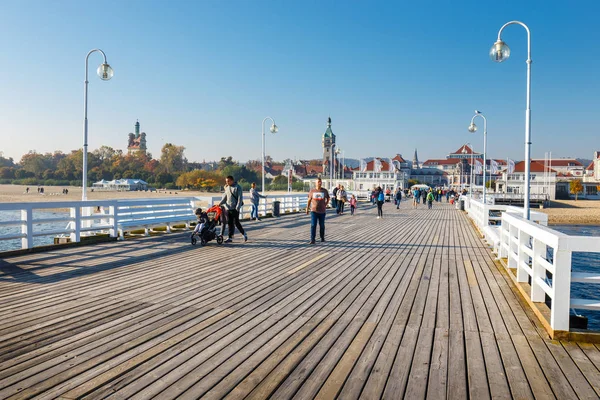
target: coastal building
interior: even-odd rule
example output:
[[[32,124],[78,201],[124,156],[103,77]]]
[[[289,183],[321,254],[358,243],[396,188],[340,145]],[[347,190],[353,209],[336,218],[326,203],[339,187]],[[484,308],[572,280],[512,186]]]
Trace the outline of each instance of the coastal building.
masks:
[[[533,159],[531,160],[542,164],[547,163],[547,165],[558,173],[567,176],[581,177],[585,175],[585,166],[581,162],[576,159],[570,158],[559,158],[557,159],[551,159],[547,160],[541,159]]]
[[[557,184],[557,171],[541,163],[532,160],[530,164],[530,199],[556,200],[557,196],[564,198],[565,194],[568,199],[568,184]],[[510,173],[506,171],[495,181],[496,193],[518,194],[523,195],[525,186],[525,161],[515,163],[514,172]]]
[[[587,166],[582,182],[584,187],[584,191],[581,197],[588,199],[600,199],[600,151],[594,151],[592,162]]]
[[[148,190],[148,183],[140,179],[119,179],[110,181],[103,180],[93,183],[92,190],[107,191],[143,191]]]
[[[146,155],[147,150],[146,135],[145,131],[140,133],[140,125],[139,121],[136,121],[135,128],[135,133],[129,133],[128,138],[128,145],[127,149],[129,154],[141,152]]]
[[[376,187],[380,187],[385,190],[386,189],[394,190],[399,187],[402,189],[408,188],[409,184],[408,182],[412,172],[408,163],[404,160],[399,153],[393,159],[375,158],[367,163],[363,169],[358,168],[353,171],[353,185],[354,189],[359,191],[370,190]]]

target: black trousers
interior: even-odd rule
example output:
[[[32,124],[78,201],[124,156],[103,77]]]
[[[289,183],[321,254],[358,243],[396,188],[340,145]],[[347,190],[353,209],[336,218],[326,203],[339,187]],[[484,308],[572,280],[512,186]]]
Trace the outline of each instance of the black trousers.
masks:
[[[228,210],[228,234],[229,238],[233,238],[234,234],[234,230],[236,226],[237,228],[241,234],[245,233],[239,219],[239,212],[236,210]]]

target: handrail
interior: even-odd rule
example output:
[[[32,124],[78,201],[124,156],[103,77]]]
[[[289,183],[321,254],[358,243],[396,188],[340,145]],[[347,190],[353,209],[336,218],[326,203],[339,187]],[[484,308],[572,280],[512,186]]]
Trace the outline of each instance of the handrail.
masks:
[[[550,325],[553,330],[564,331],[569,331],[569,312],[571,308],[583,308],[600,310],[600,302],[583,301],[571,297],[571,282],[576,281],[587,285],[600,283],[600,274],[573,273],[571,268],[573,252],[600,252],[600,237],[585,237],[568,235],[524,219],[521,215],[503,212],[500,239],[499,257],[507,260],[506,268],[516,270],[516,282],[530,282],[530,297],[533,302],[544,302],[546,294],[551,300]],[[597,293],[597,299],[600,299],[600,287]]]

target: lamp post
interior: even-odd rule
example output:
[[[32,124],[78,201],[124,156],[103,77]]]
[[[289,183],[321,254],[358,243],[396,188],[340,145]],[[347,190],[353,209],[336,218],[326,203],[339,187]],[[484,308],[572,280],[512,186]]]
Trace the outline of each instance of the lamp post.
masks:
[[[334,159],[334,179],[339,179],[338,176],[339,175],[340,175],[339,171],[335,171],[335,167],[337,158],[337,156],[343,152],[343,150],[339,149],[336,149],[335,154],[336,157]]]
[[[272,126],[270,127],[270,131],[273,135],[274,134],[278,132],[278,128],[274,121],[272,117],[267,117],[263,119],[262,124],[262,158],[261,156],[262,164],[262,185],[261,189],[263,196],[265,192],[265,123],[268,118],[272,121]]]
[[[105,53],[99,49],[94,49],[89,51],[86,57],[85,62],[84,100],[84,121],[83,144],[83,166],[82,189],[82,201],[87,201],[87,195],[86,191],[87,185],[87,176],[88,132],[87,106],[88,92],[88,61],[91,54],[95,52],[100,52],[104,58],[104,62],[97,68],[97,73],[101,80],[109,80],[114,76],[114,71],[107,62]]]
[[[464,159],[464,154],[465,156],[467,152],[466,147],[463,146],[463,148],[461,152],[463,155],[463,157],[461,161],[462,169],[461,167],[462,173],[464,176],[465,186],[467,183],[467,179],[466,174],[464,170],[465,169],[464,166],[467,163],[465,157]],[[462,189],[464,189],[464,185],[462,185],[462,176],[461,177],[461,181]]]
[[[499,31],[497,40],[492,47],[490,51],[490,56],[492,60],[499,63],[504,61],[510,57],[510,48],[502,41],[501,36],[502,32],[507,26],[515,24],[522,26],[527,31],[527,38],[528,54],[526,62],[527,66],[526,109],[525,134],[525,182],[524,205],[524,218],[530,220],[530,211],[529,207],[530,201],[530,167],[531,129],[531,62],[531,34],[527,25],[519,21],[510,21],[502,26]]]
[[[335,151],[336,151],[335,147],[336,147],[334,143],[331,148],[332,148],[332,153],[329,172],[330,176],[330,189],[333,189],[334,185],[333,184],[334,177],[335,163]]]
[[[482,200],[484,204],[488,204],[486,202],[486,166],[487,162],[486,157],[487,135],[487,120],[485,116],[479,111],[475,109],[475,114],[472,118],[471,123],[468,128],[469,132],[473,133],[477,131],[477,127],[474,122],[474,119],[479,115],[484,121],[484,135],[483,156],[483,193]]]
[[[474,176],[473,173],[473,165],[474,153],[473,148],[471,143],[468,143],[469,147],[471,151],[471,155],[470,170],[469,187],[470,185],[469,192],[469,197],[472,198],[472,192]]]
[[[469,196],[472,197],[472,192],[473,180],[472,176],[473,168],[472,162],[473,164],[473,151],[471,147],[471,143],[467,143],[467,144],[471,150],[471,154],[470,155],[471,161],[469,165],[469,175],[468,179],[465,175],[465,180],[469,185]],[[463,147],[462,153],[466,155],[467,152],[465,147]]]

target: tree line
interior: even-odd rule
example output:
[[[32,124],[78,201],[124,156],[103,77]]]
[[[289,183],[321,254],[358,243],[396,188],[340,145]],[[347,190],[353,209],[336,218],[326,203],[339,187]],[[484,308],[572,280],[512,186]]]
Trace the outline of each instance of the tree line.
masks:
[[[244,165],[237,162],[230,157],[222,157],[220,161],[212,163],[203,163],[189,162],[185,156],[183,147],[168,143],[162,147],[160,157],[155,160],[150,153],[137,152],[129,154],[105,145],[88,153],[88,182],[96,182],[101,180],[128,179],[142,179],[155,188],[178,189],[189,189],[205,191],[217,191],[221,190],[225,176],[232,175],[246,191],[254,181],[260,189],[261,183],[260,167],[256,170],[261,161],[250,161]],[[66,154],[60,151],[44,154],[31,151],[24,155],[17,164],[12,158],[5,158],[0,152],[0,184],[44,185],[49,186],[81,186],[83,171],[83,151],[79,149]],[[287,177],[277,177],[271,181],[267,180],[269,190],[287,190]],[[293,190],[303,190],[303,184],[294,179]]]

